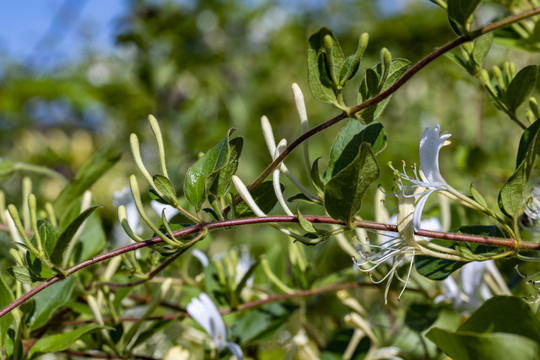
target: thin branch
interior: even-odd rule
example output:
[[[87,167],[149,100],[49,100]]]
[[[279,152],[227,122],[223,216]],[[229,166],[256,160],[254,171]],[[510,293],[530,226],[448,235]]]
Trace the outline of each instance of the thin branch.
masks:
[[[480,36],[507,26],[540,13],[540,6],[529,10],[509,17],[487,25],[467,35],[463,35],[447,43],[422,59],[412,67],[399,79],[385,91],[374,97],[367,100],[360,104],[350,108],[332,119],[325,122],[304,133],[290,144],[263,172],[253,183],[248,186],[248,190],[251,191],[261,183],[296,147],[309,138],[327,128],[337,123],[358,113],[368,107],[379,103],[389,97],[408,81],[412,77],[427,65],[434,60],[450,50],[462,44],[473,40]]]
[[[524,249],[527,250],[540,250],[540,243],[528,242],[522,241],[518,243],[515,239],[510,239],[461,234],[446,233],[426,230],[420,230],[416,232],[417,235],[463,242],[470,242],[488,245],[503,247],[514,250]],[[267,223],[298,223],[298,216],[268,216],[264,217],[247,218],[227,220],[204,224],[197,224],[173,233],[175,238],[179,238],[202,231],[206,228],[209,230],[245,225]],[[132,244],[92,258],[65,270],[66,277],[89,266],[93,265],[128,252],[152,245],[160,244],[162,241],[159,236],[145,241]],[[61,276],[57,275],[40,284],[0,311],[0,318],[38,293],[53,284],[62,280]],[[394,232],[398,232],[395,225],[384,224],[367,221],[356,221],[355,226],[369,229]],[[312,223],[342,225],[346,224],[344,222],[325,216],[305,216],[306,220]],[[185,252],[186,248],[181,251]]]
[[[72,356],[82,357],[86,358],[103,359],[124,359],[124,357],[116,355],[101,353],[88,353],[77,351],[69,350],[65,350],[60,352]],[[132,358],[132,359],[145,360],[158,360],[155,358],[146,356],[138,355],[131,354]]]

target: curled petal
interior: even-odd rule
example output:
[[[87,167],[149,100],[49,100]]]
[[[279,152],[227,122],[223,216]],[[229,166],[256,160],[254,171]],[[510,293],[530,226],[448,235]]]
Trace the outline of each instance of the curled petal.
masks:
[[[447,140],[452,134],[444,134],[440,136],[440,126],[437,124],[432,130],[426,128],[420,141],[419,154],[420,152],[420,163],[423,174],[425,178],[425,181],[434,184],[441,184],[448,185],[440,173],[439,164],[439,151],[445,144]]]

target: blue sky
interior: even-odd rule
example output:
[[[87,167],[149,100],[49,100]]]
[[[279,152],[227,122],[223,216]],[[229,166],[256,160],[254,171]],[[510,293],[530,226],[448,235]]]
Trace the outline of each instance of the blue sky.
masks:
[[[69,58],[80,54],[82,39],[92,38],[91,47],[109,53],[113,47],[114,20],[123,14],[126,8],[126,2],[122,0],[18,0],[8,2],[3,5],[0,12],[0,53],[6,55],[12,60],[23,62],[46,62]],[[59,10],[67,4],[69,3],[67,16],[57,22]]]

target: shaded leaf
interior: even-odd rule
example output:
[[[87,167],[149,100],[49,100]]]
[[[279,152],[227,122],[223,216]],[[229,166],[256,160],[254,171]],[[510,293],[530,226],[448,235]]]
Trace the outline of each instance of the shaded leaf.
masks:
[[[98,150],[78,172],[73,182],[65,187],[55,201],[54,206],[56,214],[62,217],[68,209],[70,205],[96,182],[100,177],[114,166],[121,158],[121,153],[114,145],[107,145]]]
[[[272,180],[263,182],[253,190],[250,193],[254,200],[263,212],[267,213],[271,211],[277,202],[277,199],[273,187]],[[242,199],[235,207],[236,217],[240,218],[249,217],[255,216],[255,215],[246,203]],[[282,192],[285,186],[281,185]]]
[[[358,100],[359,103],[367,100],[389,88],[407,71],[411,64],[409,60],[397,58],[392,60],[389,70],[388,77],[384,80],[384,84],[380,85],[378,82],[383,73],[383,64],[380,63],[371,69],[368,69],[359,89]],[[377,119],[382,113],[391,97],[391,95],[377,104],[370,106],[361,112],[361,117],[367,125]],[[376,86],[377,91],[374,90]]]
[[[291,314],[297,307],[287,306],[276,303],[269,303],[271,304],[266,304],[254,310],[246,312],[235,321],[235,329],[243,345],[251,344],[250,345],[256,344],[273,337],[287,322],[290,318]]]
[[[27,267],[17,265],[15,266],[7,269],[7,272],[18,281],[30,284],[37,281],[42,281],[46,279],[37,275]]]
[[[454,20],[465,29],[468,27],[468,20],[474,13],[477,9],[481,3],[481,0],[447,0],[447,10],[449,19]]]
[[[87,325],[83,327],[67,333],[53,335],[40,338],[31,349],[29,355],[29,359],[33,359],[43,354],[65,350],[75,343],[81,337],[92,332],[102,329],[102,326],[93,324],[91,325]]]
[[[176,192],[174,186],[168,178],[162,175],[157,174],[153,176],[153,181],[156,187],[166,198],[164,199],[168,205],[172,205],[175,206],[178,202],[176,196]]]
[[[75,276],[71,276],[64,280],[51,285],[34,296],[35,308],[32,318],[30,320],[30,330],[34,330],[44,325],[49,319],[53,311],[59,307],[67,303],[70,299],[75,282]]]
[[[332,217],[350,224],[353,217],[360,209],[362,198],[369,187],[379,176],[379,168],[375,156],[372,151],[369,143],[362,143],[358,151],[357,155],[350,164],[345,167],[338,173],[330,179],[326,185],[324,194],[325,208]]]
[[[502,359],[523,360],[538,359],[537,355],[539,347],[537,343],[525,337],[512,334],[500,333],[482,334],[463,332],[458,332],[454,333],[450,331],[438,328],[432,328],[425,336],[434,343],[453,359],[468,360],[498,360]]]
[[[241,154],[243,146],[243,137],[239,137],[229,141],[228,152],[228,157],[224,166],[210,174],[209,178],[206,183],[206,188],[219,199],[224,197],[229,190],[232,177],[235,174],[238,167],[239,158]]]
[[[538,69],[537,65],[529,65],[519,71],[509,84],[505,94],[505,102],[511,112],[514,113],[517,109],[530,95],[536,84]]]
[[[499,208],[509,217],[513,219],[519,216],[523,202],[523,193],[527,186],[528,182],[534,163],[536,155],[540,152],[540,140],[538,135],[540,127],[540,120],[537,120],[528,128],[524,132],[520,141],[516,162],[516,170],[502,187],[498,198]]]
[[[490,50],[493,42],[494,34],[493,32],[490,32],[481,36],[474,41],[474,45],[472,53],[472,58],[475,63],[480,66],[483,62]]]
[[[311,90],[315,98],[321,102],[337,104],[337,99],[335,91],[335,85],[332,78],[332,73],[337,77],[340,73],[345,60],[343,53],[336,38],[331,30],[323,26],[320,30],[309,37],[308,44],[308,82]],[[331,37],[332,41],[332,55],[328,54],[324,43],[324,39],[327,35]],[[332,62],[333,68],[330,68],[330,61],[329,56],[332,56]]]
[[[15,300],[13,294],[7,285],[3,277],[0,277],[0,308],[4,308]],[[14,319],[12,314],[8,313],[0,319],[0,348],[3,348],[5,343],[5,338],[8,330],[13,323]]]
[[[387,137],[383,125],[379,123],[365,125],[356,120],[350,120],[344,128],[340,132],[331,149],[329,162],[324,177],[325,182],[327,182],[344,168],[352,162],[357,155],[360,145],[365,142],[370,144],[373,152],[376,154],[380,153],[387,146]]]
[[[62,233],[61,233],[51,254],[50,259],[56,266],[62,263],[65,251],[69,246],[75,235],[81,226],[84,222],[100,205],[96,205],[90,207],[84,211],[72,221]]]
[[[428,303],[414,303],[409,306],[406,313],[405,323],[408,327],[417,332],[421,332],[427,329],[432,326],[437,319],[440,311],[440,307],[438,304]]]

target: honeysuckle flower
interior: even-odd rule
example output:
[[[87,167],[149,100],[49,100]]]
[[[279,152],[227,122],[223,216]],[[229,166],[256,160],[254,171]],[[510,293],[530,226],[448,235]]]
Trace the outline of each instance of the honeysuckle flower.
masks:
[[[405,197],[419,197],[416,203],[413,218],[413,222],[414,230],[419,230],[420,226],[423,209],[430,195],[435,192],[440,191],[445,195],[460,202],[469,207],[482,210],[482,207],[473,200],[459,192],[448,184],[441,174],[439,164],[439,153],[442,147],[449,144],[450,133],[442,133],[438,123],[433,129],[426,128],[421,138],[419,146],[420,170],[417,170],[416,166],[412,167],[414,176],[408,176],[404,163],[403,169],[403,173],[399,173],[398,183],[401,194]],[[411,188],[422,191],[416,191],[412,194],[409,193]],[[404,185],[403,180],[409,181],[410,185]]]
[[[208,334],[212,339],[214,346],[220,351],[227,347],[235,357],[240,360],[243,359],[243,354],[239,345],[233,342],[228,342],[226,339],[226,329],[222,318],[216,306],[209,296],[205,293],[201,293],[199,298],[193,298],[187,306],[186,309],[188,313]]]
[[[480,306],[486,300],[492,297],[494,292],[499,295],[509,295],[510,293],[493,260],[479,262],[472,262],[467,264],[462,267],[460,277],[461,288],[453,277],[446,278],[443,283],[443,293],[435,298],[435,304],[449,299],[453,304],[455,310],[461,313],[470,313]]]

